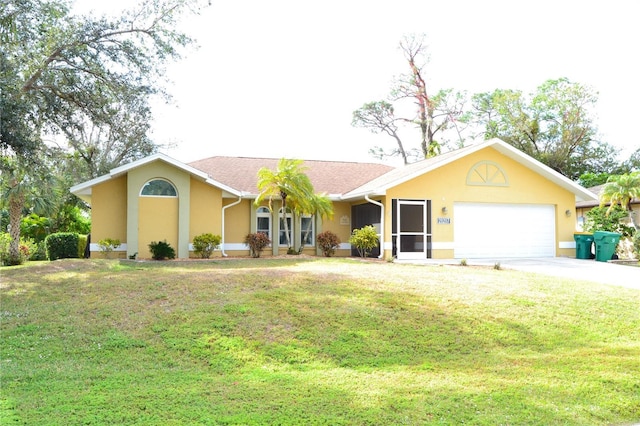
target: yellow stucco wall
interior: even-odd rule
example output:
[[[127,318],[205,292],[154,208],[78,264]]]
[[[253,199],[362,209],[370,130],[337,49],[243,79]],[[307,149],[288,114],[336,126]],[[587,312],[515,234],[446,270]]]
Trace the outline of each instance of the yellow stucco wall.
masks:
[[[126,218],[127,202],[127,176],[121,176],[103,183],[95,185],[92,189],[91,208],[91,243],[96,244],[101,240],[106,238],[117,239],[123,244],[127,244],[127,222]],[[92,250],[91,257],[103,257],[101,252]],[[116,252],[111,254],[111,257],[125,257],[124,253]]]
[[[127,254],[138,252],[138,257],[150,257],[148,242],[166,239],[175,249],[177,257],[187,257],[189,244],[195,236],[208,232],[224,236],[225,254],[245,256],[249,253],[244,241],[245,235],[255,231],[255,207],[252,200],[246,199],[226,209],[223,217],[223,208],[237,202],[237,198],[223,199],[221,190],[190,176],[187,172],[161,161],[157,161],[131,170],[128,175],[95,185],[92,190],[92,242],[105,238],[117,238],[127,245]],[[572,242],[576,226],[575,195],[546,179],[492,148],[486,148],[388,190],[386,196],[380,198],[385,208],[385,257],[390,257],[391,227],[392,220],[391,199],[426,199],[432,201],[432,234],[434,243],[453,243],[455,218],[454,202],[477,202],[539,204],[555,205],[556,219],[555,227],[557,247],[561,242]],[[316,234],[327,230],[335,233],[344,244],[348,243],[352,224],[351,211],[353,202],[333,202],[334,216],[316,227]],[[474,165],[482,161],[489,161],[503,169],[507,177],[507,184],[502,186],[484,186],[470,185],[466,175]],[[140,197],[140,190],[145,183],[154,178],[168,179],[178,190],[178,198],[156,197]],[[453,248],[433,248],[433,258],[453,258]],[[440,210],[446,206],[452,225],[438,225],[434,219],[443,215]],[[557,256],[575,256],[575,248],[556,248]],[[337,250],[336,256],[350,256],[350,249]],[[277,218],[274,214],[272,232],[277,236]],[[270,249],[266,249],[265,256],[274,252]],[[306,248],[307,253],[313,253],[314,249]],[[573,212],[570,216],[565,215],[566,210]]]
[[[253,205],[253,200],[244,199],[238,204],[228,207],[225,211],[225,229],[224,233],[225,245],[225,254],[233,256],[245,256],[249,254],[249,250],[244,244],[244,240],[247,234],[251,233],[251,209],[256,209]],[[223,199],[223,206],[228,206],[236,202],[238,199]]]
[[[139,201],[138,248],[138,258],[151,258],[151,253],[148,246],[151,242],[166,241],[175,250],[177,256],[178,240],[178,208],[179,202],[178,198],[160,197],[140,197]]]
[[[572,242],[576,219],[573,213],[569,218],[565,214],[565,210],[575,211],[575,198],[574,194],[562,188],[492,148],[487,148],[388,190],[385,200],[385,242],[391,242],[391,199],[432,199],[432,213],[433,217],[432,232],[434,242],[453,242],[453,225],[439,225],[435,223],[435,217],[442,216],[441,209],[447,207],[449,217],[455,222],[453,206],[455,202],[479,202],[535,204],[550,204],[556,206],[556,256],[575,256],[575,248],[558,249],[559,242]],[[467,174],[480,161],[490,161],[500,166],[507,177],[507,186],[486,186],[468,185]],[[433,250],[433,258],[453,258],[453,249]],[[385,257],[391,256],[390,250],[385,250]]]
[[[190,218],[189,223],[190,227],[189,236],[189,241],[193,242],[194,237],[206,233],[210,233],[214,235],[222,235],[222,191],[218,188],[212,186],[198,180],[192,178],[190,186],[191,190],[190,205]],[[217,250],[212,255],[213,257],[220,256],[221,251]],[[194,256],[194,252],[190,252],[190,257]]]
[[[341,242],[344,244],[348,243],[351,233],[351,203],[343,202],[337,202],[333,201],[334,214],[332,219],[325,218],[319,228],[318,232],[330,231],[337,235]],[[350,249],[337,249],[335,255],[338,256],[350,256],[351,253]]]
[[[143,225],[142,220],[148,216],[164,216],[163,210],[139,212],[142,205],[142,200],[156,197],[141,197],[140,192],[144,184],[153,179],[160,178],[171,182],[177,190],[178,197],[172,199],[177,202],[178,216],[169,216],[176,222],[165,233],[172,236],[174,232],[174,225],[177,229],[177,236],[173,245],[177,258],[185,258],[189,256],[189,236],[191,180],[190,174],[162,161],[156,161],[128,171],[128,195],[127,214],[128,218],[127,231],[129,242],[127,246],[127,253],[131,255],[138,251],[138,257],[146,257],[144,253],[148,254],[148,243],[166,238],[161,236],[165,231],[160,230],[153,235],[140,235]],[[170,222],[162,222],[168,226]],[[164,196],[160,199],[169,199]],[[168,243],[170,237],[166,237]]]

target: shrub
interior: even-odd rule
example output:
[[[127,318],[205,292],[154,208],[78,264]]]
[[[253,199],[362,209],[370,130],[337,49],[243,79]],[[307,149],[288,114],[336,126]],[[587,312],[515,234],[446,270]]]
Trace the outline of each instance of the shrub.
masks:
[[[636,259],[640,260],[640,231],[636,231],[632,238],[633,252],[635,256]]]
[[[10,233],[6,233],[2,232],[4,233],[0,233],[0,265],[7,265],[9,261],[9,250],[11,239]]]
[[[87,246],[88,242],[88,238],[87,235],[85,235],[79,234],[78,239],[78,258],[84,258],[85,254],[85,250]]]
[[[318,246],[322,252],[325,257],[329,257],[333,255],[335,251],[339,246],[341,242],[339,238],[335,234],[330,231],[326,231],[318,234],[316,239]]]
[[[371,224],[359,229],[354,229],[350,238],[349,243],[356,248],[361,257],[366,257],[370,250],[374,248],[378,245],[378,236],[375,228]]]
[[[202,258],[210,258],[213,251],[219,247],[222,239],[220,235],[214,235],[210,233],[206,233],[194,237],[193,242],[194,252]]]
[[[152,258],[155,260],[174,259],[175,257],[175,251],[165,239],[164,241],[153,242],[153,241],[149,244],[149,248],[152,254]]]
[[[632,235],[634,231],[633,227],[629,226],[624,223],[628,218],[628,212],[619,206],[616,206],[607,214],[608,207],[599,207],[599,206],[592,209],[586,213],[586,220],[583,228],[585,232],[592,233],[596,231],[600,231],[615,232],[621,234],[622,237],[628,237]]]
[[[48,235],[45,240],[47,259],[51,261],[64,258],[78,258],[79,235],[75,233],[68,233],[56,233]]]
[[[17,265],[25,263],[28,260],[46,260],[45,251],[45,246],[44,241],[37,243],[29,238],[21,238],[19,246],[19,255],[18,259],[10,259],[9,254],[9,249],[11,241],[11,237],[9,233],[0,233],[0,265]]]
[[[10,255],[10,247],[12,240],[12,236],[8,233],[0,233],[0,265],[7,266],[20,265],[24,263],[29,257],[29,247],[25,244],[25,240],[21,239],[19,244],[17,257]]]
[[[34,261],[40,261],[45,260],[47,259],[46,254],[46,245],[44,240],[35,244],[35,249],[31,250],[29,260]]]
[[[251,256],[255,258],[259,258],[262,251],[272,242],[265,233],[261,232],[255,232],[257,233],[248,234],[245,238],[244,244],[249,247]]]
[[[21,236],[32,239],[36,242],[44,241],[48,233],[51,226],[51,220],[46,217],[42,217],[34,213],[32,213],[26,217],[22,218],[20,226],[21,230]]]
[[[110,257],[112,252],[121,245],[121,243],[119,239],[115,239],[107,238],[99,241],[98,244],[101,249],[105,254],[105,257],[109,258]],[[82,252],[84,256],[84,248]],[[86,244],[86,239],[85,242]]]

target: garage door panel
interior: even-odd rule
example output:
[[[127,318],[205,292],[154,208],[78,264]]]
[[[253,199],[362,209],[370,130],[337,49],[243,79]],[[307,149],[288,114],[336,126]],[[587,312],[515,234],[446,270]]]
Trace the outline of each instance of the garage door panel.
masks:
[[[555,257],[555,207],[550,205],[495,204],[487,203],[454,203],[454,257],[459,258],[480,258]]]

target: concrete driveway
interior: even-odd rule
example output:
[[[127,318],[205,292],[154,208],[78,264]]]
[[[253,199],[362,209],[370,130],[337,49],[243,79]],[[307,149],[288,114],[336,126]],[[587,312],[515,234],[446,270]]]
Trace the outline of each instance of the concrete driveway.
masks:
[[[593,260],[585,260],[562,257],[553,258],[498,259],[467,259],[467,265],[493,266],[499,262],[501,268],[537,273],[560,277],[566,277],[631,288],[640,290],[640,267],[636,267],[608,262],[600,262]],[[424,261],[398,261],[398,263],[443,264],[460,264],[460,259],[428,259]]]

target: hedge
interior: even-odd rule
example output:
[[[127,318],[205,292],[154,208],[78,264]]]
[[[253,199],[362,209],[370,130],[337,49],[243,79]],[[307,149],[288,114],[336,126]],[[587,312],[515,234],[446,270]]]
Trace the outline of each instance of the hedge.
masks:
[[[80,258],[79,253],[84,252],[84,247],[80,251],[80,241],[79,234],[75,233],[70,233],[56,233],[48,235],[45,240],[47,259],[51,261],[54,260],[66,258]],[[84,242],[86,245],[86,240]]]

